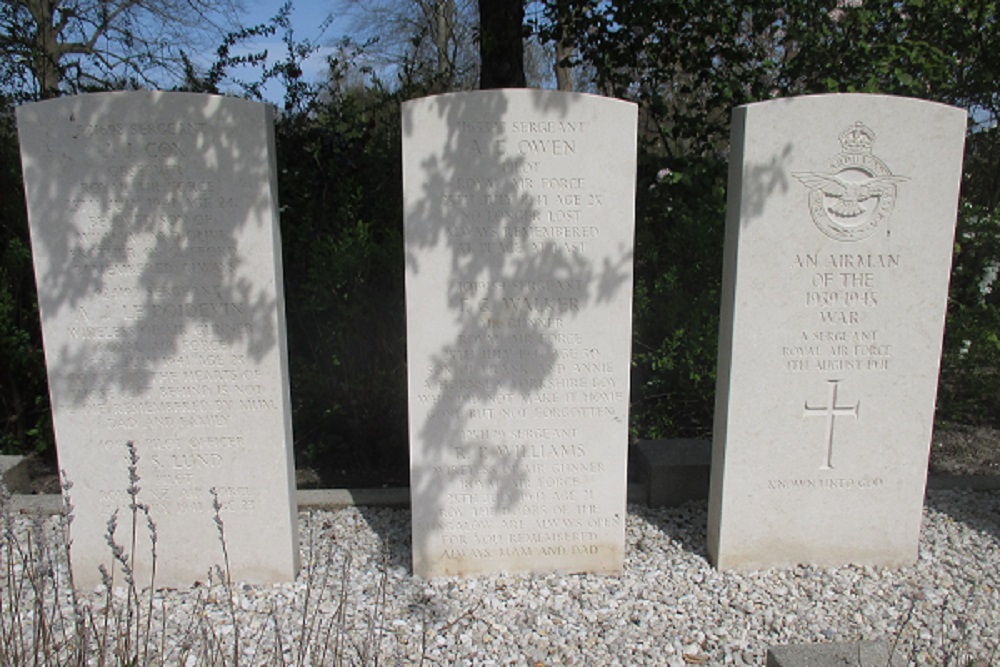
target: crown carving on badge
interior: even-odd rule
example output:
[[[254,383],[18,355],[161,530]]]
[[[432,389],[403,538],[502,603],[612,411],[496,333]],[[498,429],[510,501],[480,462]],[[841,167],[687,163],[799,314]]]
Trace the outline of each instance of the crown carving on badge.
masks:
[[[858,121],[840,136],[840,143],[845,151],[854,153],[863,152],[870,152],[875,141],[876,137],[874,131],[864,125],[861,121]]]

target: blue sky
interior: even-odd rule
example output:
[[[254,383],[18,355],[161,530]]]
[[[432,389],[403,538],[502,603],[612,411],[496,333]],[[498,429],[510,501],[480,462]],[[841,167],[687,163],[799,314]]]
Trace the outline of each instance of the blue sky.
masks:
[[[299,0],[293,3],[291,18],[293,34],[296,41],[310,41],[323,47],[303,64],[305,79],[310,82],[321,79],[326,67],[326,56],[334,50],[332,45],[349,32],[348,23],[343,11],[343,3],[337,0],[319,1]],[[246,14],[241,21],[247,27],[266,22],[275,15],[283,4],[283,0],[245,0]],[[247,43],[247,51],[259,51],[266,48],[271,59],[278,59],[284,56],[286,48],[282,40],[283,35],[277,34],[269,38],[260,39]],[[280,103],[284,92],[276,85],[272,85],[265,92],[265,97],[271,102]],[[335,21],[321,33],[321,25],[328,15],[333,15]]]

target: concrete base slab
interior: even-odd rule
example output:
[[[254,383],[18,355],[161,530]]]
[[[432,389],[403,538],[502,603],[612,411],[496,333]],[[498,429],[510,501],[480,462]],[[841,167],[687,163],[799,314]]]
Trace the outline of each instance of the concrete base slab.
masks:
[[[956,489],[982,491],[993,491],[1000,490],[1000,475],[959,475],[933,474],[928,477],[927,488],[931,490],[941,490]]]
[[[637,469],[640,477],[644,478],[648,489],[648,496],[645,501],[651,507],[675,507],[689,500],[705,500],[708,496],[711,456],[711,441],[703,439],[669,439],[665,440],[641,441],[636,445]]]
[[[12,511],[17,513],[47,516],[63,513],[65,509],[65,505],[62,496],[57,494],[48,494],[26,495],[19,494],[11,496],[10,507]]]
[[[702,440],[669,440],[639,442],[633,455],[637,455],[636,475],[642,479],[628,483],[628,503],[653,507],[668,507],[677,506],[688,500],[703,500],[707,499],[710,442]],[[407,487],[377,489],[304,489],[297,492],[298,511],[318,509],[333,510],[353,506],[409,508],[410,493]],[[24,457],[0,456],[0,473],[12,494],[11,508],[18,512],[53,514],[63,511],[62,497],[57,494],[30,495],[24,492],[30,487],[27,466],[22,463],[4,469],[4,459],[19,459]],[[956,476],[943,479],[931,476],[928,485],[929,489],[964,489],[980,491],[1000,491],[1000,476]],[[690,443],[674,447],[669,443]]]
[[[352,506],[365,506],[407,508],[410,504],[410,493],[408,488],[404,487],[397,488],[359,489],[320,489],[298,490],[297,495],[298,507],[299,511],[306,511],[316,509],[334,510]]]
[[[892,654],[890,663],[891,644],[883,640],[821,644],[800,644],[769,647],[767,652],[766,667],[905,667],[906,661],[902,655]]]
[[[0,455],[0,478],[10,493],[14,494],[27,492],[30,487],[30,473],[28,467],[28,462],[24,456],[16,455]]]

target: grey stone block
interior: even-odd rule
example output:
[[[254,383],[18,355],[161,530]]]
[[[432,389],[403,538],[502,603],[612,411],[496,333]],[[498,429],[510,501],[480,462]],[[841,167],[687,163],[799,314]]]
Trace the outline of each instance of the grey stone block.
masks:
[[[27,462],[24,456],[12,455],[0,455],[0,478],[10,493],[27,493],[30,489],[30,475]]]
[[[299,511],[304,511],[316,509],[324,509],[331,510],[354,506],[364,506],[406,508],[410,506],[410,490],[404,486],[399,488],[371,489],[320,489],[298,490],[297,495],[298,507]]]
[[[905,667],[906,661],[903,656],[897,653],[893,655],[890,663],[891,644],[885,640],[875,641],[847,642],[824,644],[800,644],[768,647],[766,667]]]
[[[689,500],[704,500],[708,496],[711,456],[711,441],[703,439],[669,439],[639,442],[636,446],[639,474],[646,479],[648,486],[648,506],[653,507],[670,507],[677,506]]]

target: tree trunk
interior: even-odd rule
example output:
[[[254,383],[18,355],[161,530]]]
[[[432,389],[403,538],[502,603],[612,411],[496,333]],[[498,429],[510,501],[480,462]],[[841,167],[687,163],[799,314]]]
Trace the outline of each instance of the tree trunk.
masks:
[[[524,0],[479,0],[480,22],[480,54],[481,58],[480,89],[488,89],[510,87],[525,87],[523,34],[524,12]]]
[[[452,64],[449,55],[449,48],[451,40],[451,23],[454,13],[452,0],[434,0],[434,40],[437,53],[437,74],[451,81]]]
[[[572,67],[563,63],[574,55],[575,49],[574,41],[571,36],[571,27],[577,14],[574,2],[565,0],[550,1],[550,19],[553,25],[555,52],[555,60],[553,68],[557,83],[558,90],[572,92],[574,88],[572,73]]]
[[[43,99],[58,96],[61,79],[61,74],[58,64],[61,53],[56,28],[54,24],[54,0],[29,0],[26,4],[37,29],[33,49],[31,70],[38,83],[40,94]]]
[[[563,91],[572,92],[574,88],[572,76],[572,68],[562,64],[564,60],[572,56],[574,51],[574,48],[561,39],[556,42],[555,54],[556,61],[554,67],[558,90]]]

